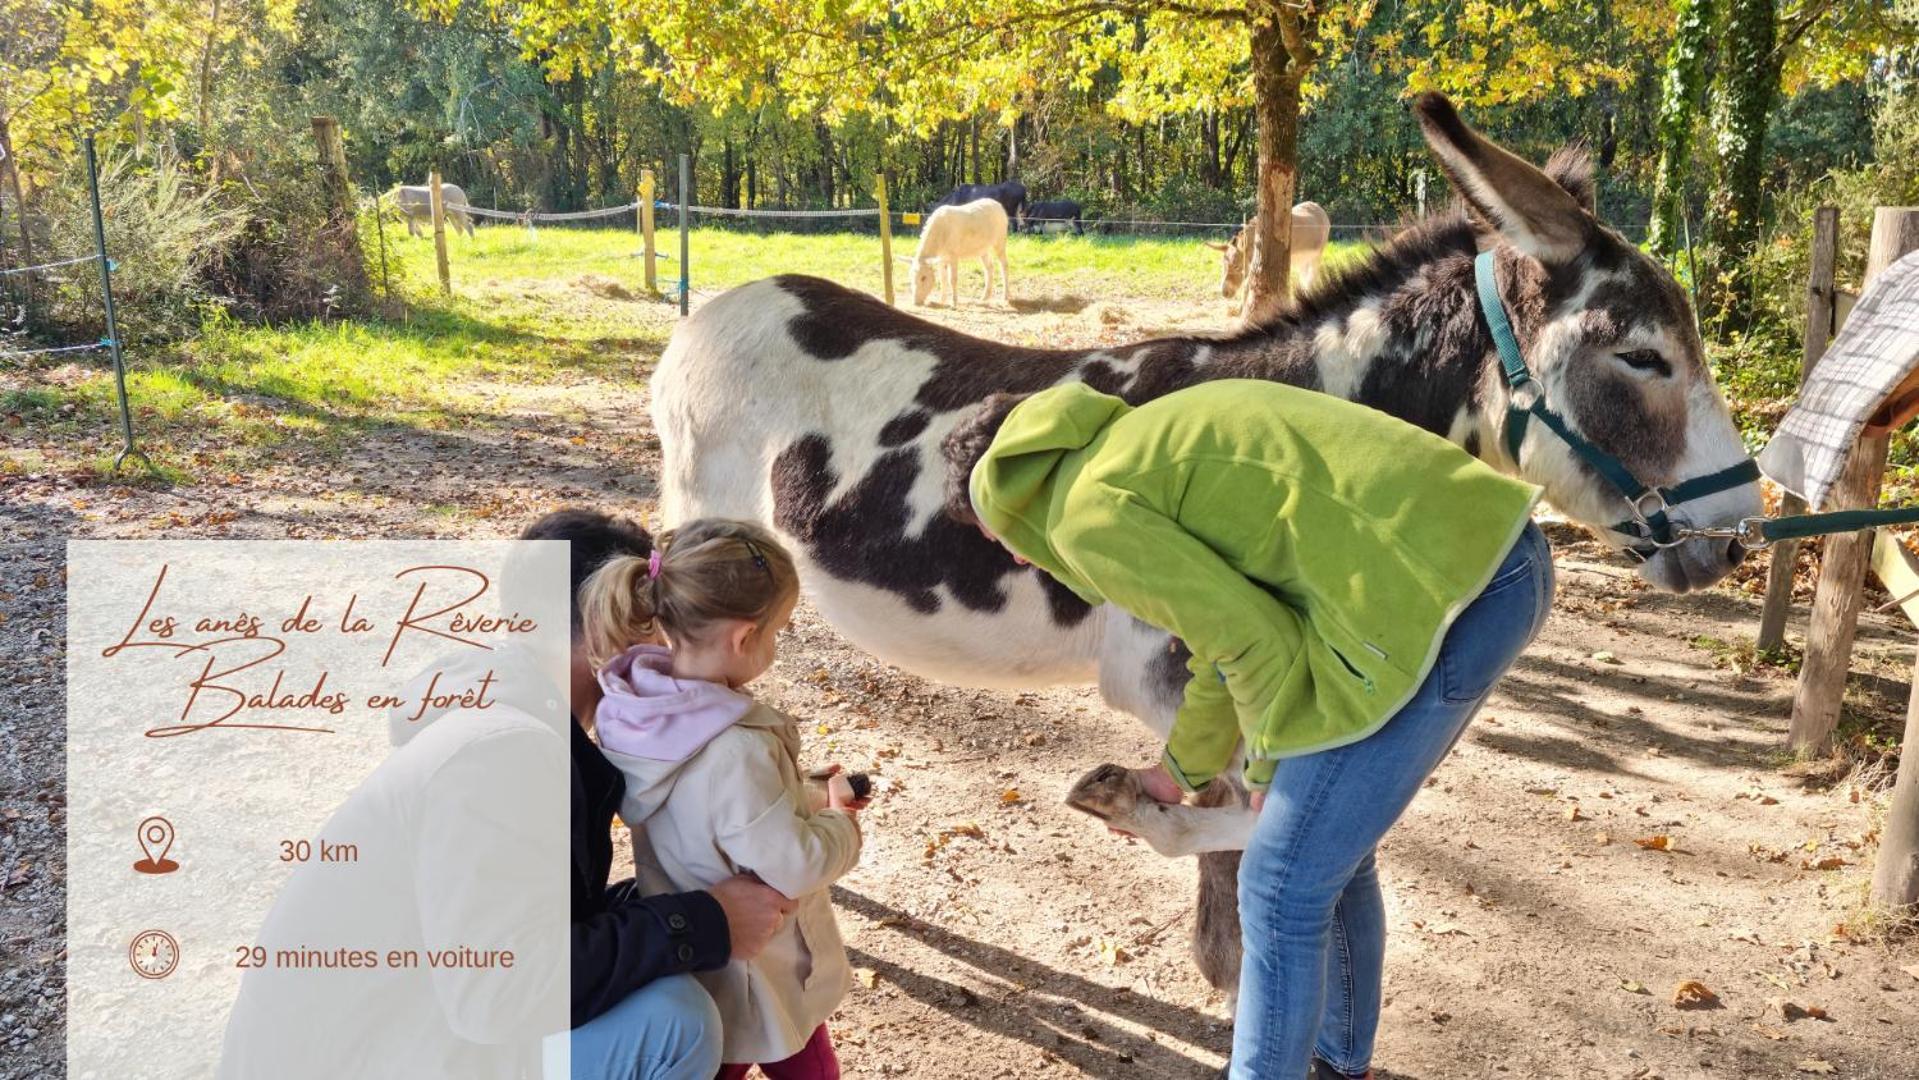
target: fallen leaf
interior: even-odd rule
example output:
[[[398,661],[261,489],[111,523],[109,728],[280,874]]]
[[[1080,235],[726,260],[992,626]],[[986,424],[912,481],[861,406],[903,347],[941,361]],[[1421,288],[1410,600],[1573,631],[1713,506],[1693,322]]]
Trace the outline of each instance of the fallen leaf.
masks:
[[[1524,789],[1526,793],[1535,795],[1546,796],[1557,796],[1558,790],[1552,787],[1528,787]]]
[[[1575,804],[1568,807],[1565,813],[1566,819],[1571,822],[1576,822],[1584,820],[1590,820],[1583,816],[1578,806]]]
[[[568,442],[572,445],[579,446],[585,445],[586,439],[582,436],[576,436],[578,435],[568,438]]]
[[[1795,1067],[1796,1071],[1808,1073],[1832,1074],[1837,1071],[1832,1064],[1822,1059],[1813,1058],[1799,1061]]]
[[[1617,665],[1621,663],[1611,651],[1603,650],[1599,650],[1591,654],[1591,659],[1597,662]]]
[[[1835,855],[1821,858],[1817,860],[1808,860],[1802,861],[1802,868],[1822,871],[1837,870],[1849,864],[1846,859]]]
[[[820,723],[816,725],[816,734],[824,736],[830,734],[833,730],[827,723]]]
[[[1596,834],[1594,839],[1597,845],[1602,846],[1608,846],[1612,841],[1610,834],[1602,831]]]
[[[1825,1008],[1817,1005],[1803,1006],[1783,997],[1775,997],[1768,1000],[1768,1006],[1788,1022],[1803,1019],[1829,1020],[1830,1018]]]
[[[1719,1003],[1718,995],[1698,980],[1686,980],[1676,985],[1673,992],[1673,1003],[1675,1007],[1683,1009],[1694,1009],[1716,1007]]]
[[[1644,849],[1668,852],[1673,851],[1673,843],[1671,837],[1667,835],[1661,834],[1648,837],[1635,839],[1634,843]]]
[[[1650,994],[1649,990],[1642,984],[1634,980],[1620,980],[1619,987],[1624,991],[1635,994]]]
[[[1023,797],[1017,789],[1009,788],[1002,792],[1000,799],[1001,805],[1012,805],[1021,802]]]
[[[1783,1041],[1790,1037],[1786,1031],[1759,1024],[1752,1024],[1752,1029],[1766,1038],[1775,1041]]]
[[[1133,957],[1117,942],[1103,937],[1098,940],[1098,950],[1101,958],[1110,968],[1130,961]]]
[[[867,989],[874,989],[880,980],[877,972],[869,968],[856,968],[853,973],[856,983]]]

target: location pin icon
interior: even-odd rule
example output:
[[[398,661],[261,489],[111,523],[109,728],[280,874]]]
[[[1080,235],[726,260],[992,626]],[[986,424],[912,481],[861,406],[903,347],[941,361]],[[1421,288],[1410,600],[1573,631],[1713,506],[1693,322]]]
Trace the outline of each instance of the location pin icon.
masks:
[[[147,857],[143,860],[134,864],[134,869],[143,873],[156,874],[168,873],[178,868],[178,864],[165,858],[175,840],[175,828],[167,819],[156,815],[143,820],[139,826],[137,835],[141,849]]]

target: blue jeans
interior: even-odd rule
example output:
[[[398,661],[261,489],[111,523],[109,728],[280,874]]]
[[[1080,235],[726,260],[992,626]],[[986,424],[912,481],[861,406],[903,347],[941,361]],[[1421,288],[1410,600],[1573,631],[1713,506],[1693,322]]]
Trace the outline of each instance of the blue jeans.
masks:
[[[625,998],[609,1011],[555,1039],[570,1039],[571,1080],[712,1080],[722,1064],[721,1019],[712,998],[692,976],[681,975],[655,981]],[[548,1080],[562,1080],[549,1069]]]
[[[1415,695],[1379,731],[1357,743],[1280,762],[1238,875],[1244,949],[1230,1077],[1302,1080],[1316,1056],[1348,1076],[1363,1075],[1369,1066],[1379,1017],[1386,920],[1375,868],[1375,848],[1451,748],[1496,683],[1541,628],[1550,609],[1554,570],[1544,536],[1529,523],[1482,593],[1462,612],[1444,638],[1437,661]]]

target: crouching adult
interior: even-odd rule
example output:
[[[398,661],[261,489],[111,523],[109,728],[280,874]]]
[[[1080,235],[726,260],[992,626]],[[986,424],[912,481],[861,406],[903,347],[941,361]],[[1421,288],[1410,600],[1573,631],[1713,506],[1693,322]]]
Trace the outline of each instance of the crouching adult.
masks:
[[[1385,921],[1374,850],[1546,618],[1553,588],[1550,552],[1529,514],[1538,490],[1500,474],[1444,439],[1363,406],[1274,382],[1225,380],[1183,389],[1136,407],[1077,383],[1022,398],[993,397],[946,437],[949,515],[972,523],[1091,604],[1114,604],[1186,643],[1191,674],[1161,762],[1135,772],[1148,794],[1169,804],[1204,786],[1241,752],[1258,819],[1239,871],[1243,954],[1230,1076],[1240,1079],[1367,1076],[1380,1010]]]

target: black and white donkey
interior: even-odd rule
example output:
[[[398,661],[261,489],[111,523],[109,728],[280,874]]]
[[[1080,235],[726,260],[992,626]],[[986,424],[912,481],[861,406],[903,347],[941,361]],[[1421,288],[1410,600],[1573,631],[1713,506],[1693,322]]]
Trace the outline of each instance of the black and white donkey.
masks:
[[[1112,608],[1097,610],[942,513],[941,440],[964,411],[994,392],[1029,392],[1076,379],[1137,402],[1210,378],[1263,378],[1304,386],[1361,402],[1448,437],[1496,467],[1542,486],[1553,505],[1624,547],[1638,539],[1613,530],[1628,514],[1618,491],[1545,425],[1533,424],[1508,447],[1510,393],[1475,288],[1475,254],[1492,251],[1498,290],[1538,388],[1570,429],[1654,486],[1721,472],[1746,454],[1706,364],[1688,300],[1669,272],[1594,218],[1591,168],[1583,153],[1563,150],[1542,171],[1470,130],[1445,98],[1427,94],[1415,106],[1426,141],[1465,205],[1412,225],[1357,264],[1326,275],[1270,320],[1223,337],[1172,337],[1101,350],[1038,350],[981,340],[908,316],[868,296],[813,277],[785,276],[738,287],[703,306],[675,334],[652,381],[652,414],[663,445],[662,502],[667,522],[717,514],[767,522],[792,546],[814,605],[841,633],[878,657],[939,681],[1010,688],[1097,680],[1105,702],[1167,733],[1187,679],[1183,651],[1167,634]],[[1232,875],[1254,819],[1234,792],[1212,792],[1197,805],[1164,808],[1130,789],[1127,771],[1104,766],[1084,778],[1070,801],[1145,839],[1164,855],[1203,854],[1197,959],[1215,985],[1232,986],[1239,961]],[[1651,584],[1677,593],[1707,586],[1732,570],[1744,551],[1736,542],[1691,538],[1647,553],[1638,571]],[[1732,522],[1761,511],[1757,482],[1744,481],[1673,510],[1680,523]]]

